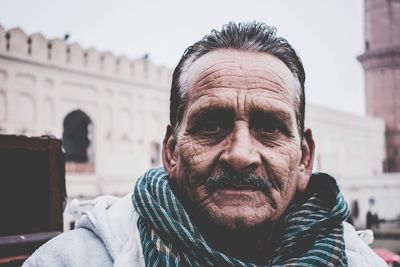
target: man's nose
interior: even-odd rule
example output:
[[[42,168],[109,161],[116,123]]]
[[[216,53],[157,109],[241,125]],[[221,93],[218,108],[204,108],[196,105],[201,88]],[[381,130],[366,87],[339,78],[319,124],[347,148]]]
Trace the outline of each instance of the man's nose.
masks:
[[[230,138],[229,143],[221,155],[220,159],[224,165],[226,164],[238,173],[243,173],[251,171],[257,168],[261,163],[261,157],[256,148],[252,138],[250,130],[246,127],[242,127],[234,130],[231,134]]]

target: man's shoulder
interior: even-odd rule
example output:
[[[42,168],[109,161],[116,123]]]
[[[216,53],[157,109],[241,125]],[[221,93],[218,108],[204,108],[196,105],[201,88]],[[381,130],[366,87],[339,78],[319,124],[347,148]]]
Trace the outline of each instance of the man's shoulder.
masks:
[[[68,231],[54,238],[40,247],[23,265],[27,267],[32,266],[108,266],[112,265],[111,259],[107,252],[107,251],[100,238],[91,231],[83,228]]]
[[[141,246],[139,233],[137,227],[137,222],[138,216],[131,201],[131,194],[122,198],[118,198],[109,196],[102,196],[90,201],[75,201],[72,213],[75,213],[76,219],[76,227],[73,231],[68,231],[51,240],[41,247],[26,261],[24,266],[110,266],[117,262],[125,261],[126,258],[131,258],[135,262],[142,262]]]

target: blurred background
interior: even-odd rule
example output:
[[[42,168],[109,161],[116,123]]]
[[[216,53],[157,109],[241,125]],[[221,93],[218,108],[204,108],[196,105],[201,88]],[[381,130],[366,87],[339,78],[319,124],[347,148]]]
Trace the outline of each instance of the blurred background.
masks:
[[[349,220],[358,229],[372,228],[375,232],[375,245],[400,253],[400,2],[396,0],[308,0],[298,1],[286,0],[210,1],[196,1],[72,0],[1,0],[0,5],[0,134],[62,139],[66,173],[58,172],[66,180],[67,204],[74,198],[91,199],[101,194],[124,195],[131,191],[137,178],[148,168],[161,165],[160,149],[169,114],[169,92],[172,72],[185,49],[206,34],[230,21],[262,21],[277,27],[277,33],[291,43],[302,58],[306,72],[306,90],[307,104],[306,125],[313,129],[317,147],[314,171],[327,172],[336,178],[353,212]],[[73,218],[65,211],[61,229],[67,230],[73,226]],[[3,138],[2,145],[6,147],[15,141]],[[7,188],[6,178],[0,172],[3,188]],[[33,174],[28,179],[41,179]],[[15,184],[17,189],[24,184]],[[13,164],[22,159],[17,157]]]

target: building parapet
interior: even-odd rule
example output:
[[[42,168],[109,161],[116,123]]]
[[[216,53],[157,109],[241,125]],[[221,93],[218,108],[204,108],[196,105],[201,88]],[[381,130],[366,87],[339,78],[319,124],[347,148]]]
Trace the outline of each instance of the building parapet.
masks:
[[[93,48],[83,48],[77,43],[69,43],[60,39],[46,39],[42,34],[38,33],[27,35],[21,28],[14,28],[9,30],[5,30],[0,23],[0,57],[18,59],[31,62],[44,64],[50,67],[60,67],[86,73],[94,74],[132,81],[145,81],[148,83],[160,85],[170,85],[172,75],[172,71],[167,67],[154,64],[145,57],[132,60],[123,55],[117,56],[110,52],[100,52]]]
[[[325,124],[332,125],[340,125],[354,129],[362,129],[366,131],[375,132],[383,135],[385,130],[385,123],[383,119],[376,117],[355,114],[326,107],[321,106],[313,103],[309,103],[306,107],[306,126],[310,122],[321,122]]]

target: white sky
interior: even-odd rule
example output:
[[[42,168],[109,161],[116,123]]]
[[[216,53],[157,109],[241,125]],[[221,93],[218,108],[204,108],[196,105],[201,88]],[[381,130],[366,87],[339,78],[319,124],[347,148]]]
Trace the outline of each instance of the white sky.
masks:
[[[258,20],[277,27],[279,35],[284,37],[295,47],[303,61],[306,71],[306,95],[309,102],[359,114],[364,114],[364,85],[362,68],[355,57],[363,52],[363,0],[225,0],[204,0],[200,1],[186,0],[50,0],[0,0],[0,24],[6,29],[19,26],[29,34],[40,32],[48,38],[63,37],[66,32],[70,34],[69,42],[78,42],[85,48],[94,47],[102,51],[111,50],[115,55],[125,54],[132,58],[139,57],[148,52],[152,61],[173,68],[186,47],[190,45],[214,28],[219,29],[227,21],[249,21]]]

